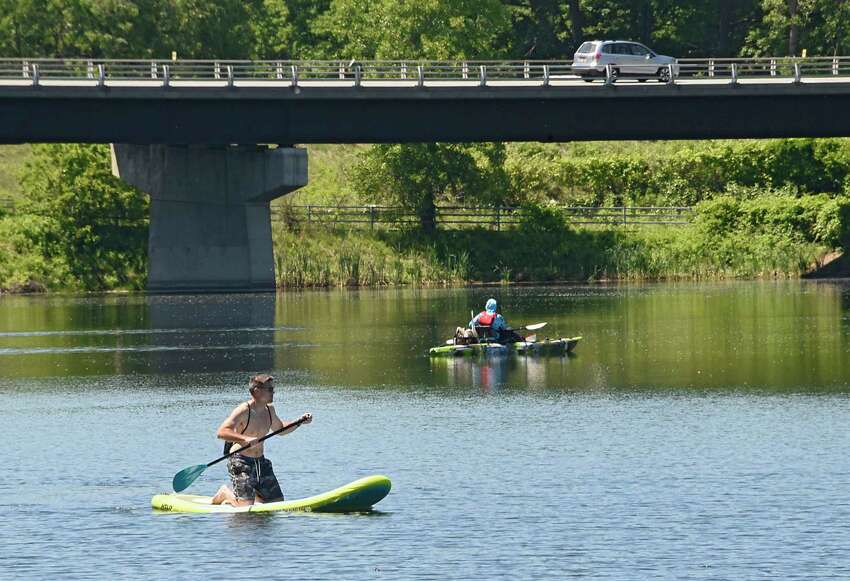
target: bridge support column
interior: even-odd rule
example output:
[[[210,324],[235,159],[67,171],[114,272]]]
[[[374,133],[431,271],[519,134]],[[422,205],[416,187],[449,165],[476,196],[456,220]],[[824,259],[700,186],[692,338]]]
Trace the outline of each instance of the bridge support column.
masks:
[[[199,292],[270,290],[276,288],[270,218],[270,201],[307,184],[307,153],[305,149],[233,146],[220,148],[185,146],[113,144],[112,149],[113,174],[150,195],[149,272],[147,289],[156,291]]]

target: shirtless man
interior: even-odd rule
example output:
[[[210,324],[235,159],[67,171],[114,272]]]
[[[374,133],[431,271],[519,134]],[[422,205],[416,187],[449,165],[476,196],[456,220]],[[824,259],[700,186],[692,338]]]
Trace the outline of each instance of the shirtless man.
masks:
[[[274,393],[273,376],[262,374],[251,378],[249,384],[250,400],[237,406],[218,428],[217,437],[225,441],[225,454],[237,450],[241,450],[228,458],[228,470],[233,488],[223,485],[212,499],[213,504],[227,503],[236,506],[252,505],[256,502],[273,502],[283,500],[283,494],[272,468],[272,464],[264,455],[264,442],[256,443],[256,440],[273,431],[283,428],[284,424],[277,415],[273,403]],[[301,418],[304,426],[312,421],[312,414],[306,413]],[[280,433],[284,435],[295,430],[297,425]]]

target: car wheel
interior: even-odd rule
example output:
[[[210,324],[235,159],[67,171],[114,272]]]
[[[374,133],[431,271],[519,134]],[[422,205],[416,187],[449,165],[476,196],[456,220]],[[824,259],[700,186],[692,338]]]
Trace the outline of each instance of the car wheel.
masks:
[[[640,83],[642,83],[646,82],[646,79],[640,78],[642,79],[638,79],[639,84]]]
[[[669,68],[665,67],[658,69],[657,74],[659,82],[666,83],[670,81],[670,73]]]
[[[587,78],[583,78],[582,80],[587,83],[592,83],[593,81],[593,79]]]

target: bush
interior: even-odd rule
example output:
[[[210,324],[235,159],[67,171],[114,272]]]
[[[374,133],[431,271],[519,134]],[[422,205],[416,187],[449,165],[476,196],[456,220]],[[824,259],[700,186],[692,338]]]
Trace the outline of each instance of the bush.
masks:
[[[47,263],[64,264],[70,275],[64,283],[87,290],[102,290],[122,287],[141,288],[145,281],[147,265],[148,207],[147,197],[112,175],[109,148],[104,145],[42,145],[34,147],[35,157],[27,165],[23,183],[25,197],[17,207],[20,214],[32,217],[31,227],[21,230],[31,246]]]
[[[781,140],[688,142],[669,148],[626,142],[616,147],[607,143],[566,147],[561,145],[525,144],[510,147],[506,165],[516,195],[532,201],[550,200],[571,205],[692,205],[725,193],[750,197],[752,192],[776,191],[839,194],[850,185],[850,139],[782,139]]]

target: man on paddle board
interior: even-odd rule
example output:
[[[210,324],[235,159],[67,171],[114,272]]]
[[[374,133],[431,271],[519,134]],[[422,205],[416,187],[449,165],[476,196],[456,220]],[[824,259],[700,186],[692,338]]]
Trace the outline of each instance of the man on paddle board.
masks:
[[[237,406],[218,428],[217,437],[225,441],[224,453],[240,450],[228,458],[228,469],[233,489],[224,484],[212,499],[213,504],[227,503],[236,506],[250,505],[256,502],[274,502],[283,500],[283,495],[270,461],[264,457],[264,444],[256,441],[270,432],[282,429],[284,425],[277,415],[273,404],[274,394],[274,379],[271,375],[261,374],[251,378],[249,382],[250,400]],[[312,420],[312,415],[307,413],[300,417],[304,424],[309,424]],[[298,425],[282,431],[280,435],[284,435],[297,429]]]

